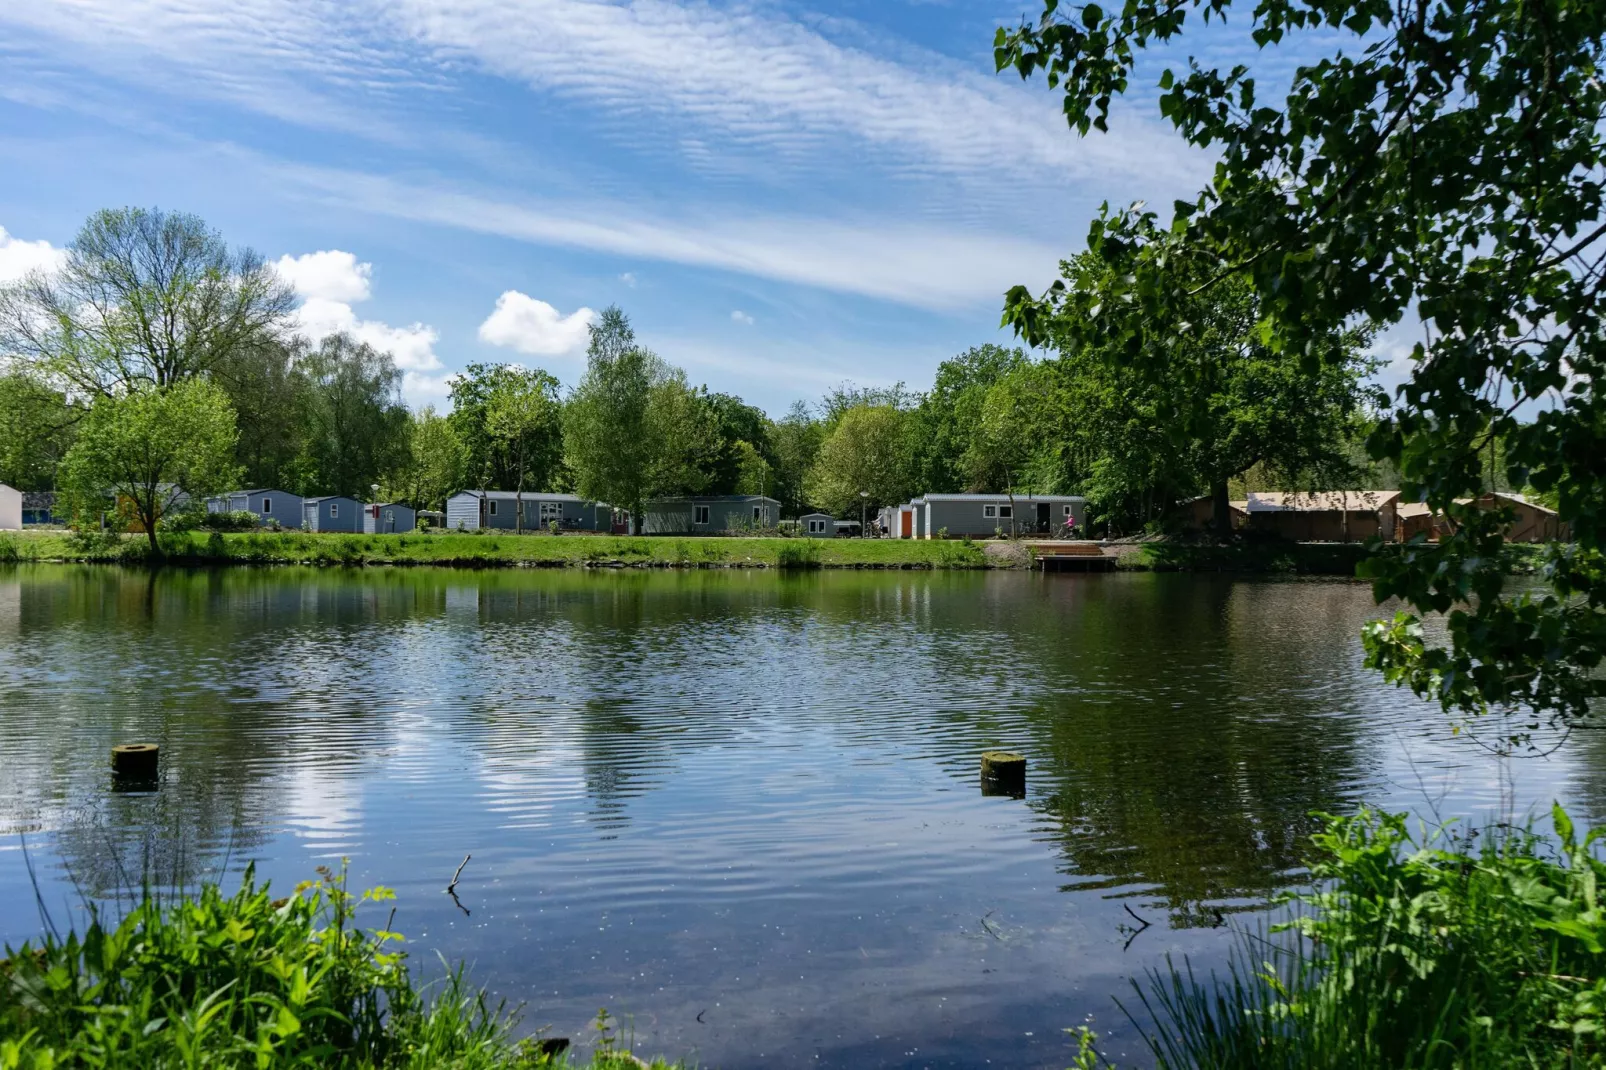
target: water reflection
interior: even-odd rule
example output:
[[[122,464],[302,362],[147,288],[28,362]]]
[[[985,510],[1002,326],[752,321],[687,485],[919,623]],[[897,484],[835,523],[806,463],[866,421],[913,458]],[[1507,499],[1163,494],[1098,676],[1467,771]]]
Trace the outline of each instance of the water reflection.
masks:
[[[128,883],[134,867],[178,883],[255,860],[275,880],[294,881],[328,858],[352,857],[356,878],[398,886],[415,951],[472,960],[479,979],[571,1035],[603,1004],[632,1015],[646,1044],[720,1065],[1065,1065],[1061,1028],[1094,1013],[1120,1038],[1109,995],[1168,951],[1216,961],[1226,943],[1219,924],[1294,879],[1313,810],[1345,809],[1364,799],[1412,805],[1405,774],[1430,782],[1446,812],[1475,812],[1498,795],[1498,767],[1445,732],[1443,718],[1362,671],[1355,634],[1375,608],[1357,584],[1239,582],[1215,576],[496,572],[261,570],[135,572],[22,565],[0,576],[0,834],[0,938],[19,939],[35,929],[16,834],[46,852],[48,895],[69,898],[68,873],[97,896]],[[1602,809],[1598,736],[1522,773],[1525,799],[1571,793]],[[105,755],[115,741],[160,742],[163,780],[156,794],[112,794]],[[981,797],[977,755],[995,746],[1029,755],[1027,799]],[[1123,904],[1165,922],[1125,949]],[[463,916],[439,890],[467,852]]]

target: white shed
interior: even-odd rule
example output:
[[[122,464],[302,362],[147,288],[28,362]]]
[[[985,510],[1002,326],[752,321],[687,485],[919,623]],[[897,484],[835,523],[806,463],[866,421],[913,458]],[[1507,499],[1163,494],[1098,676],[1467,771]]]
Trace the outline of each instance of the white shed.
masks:
[[[22,526],[22,493],[8,485],[0,484],[0,530],[20,530]]]

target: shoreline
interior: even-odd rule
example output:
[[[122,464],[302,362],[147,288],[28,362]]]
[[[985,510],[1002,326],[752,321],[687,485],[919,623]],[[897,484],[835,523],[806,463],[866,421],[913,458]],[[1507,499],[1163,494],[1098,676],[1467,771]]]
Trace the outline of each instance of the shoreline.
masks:
[[[249,565],[320,567],[428,567],[462,569],[721,569],[933,571],[1030,570],[1037,568],[1034,540],[1000,541],[863,539],[809,539],[800,537],[662,536],[430,533],[375,535],[293,532],[179,532],[160,535],[165,556],[153,561],[144,535],[76,535],[61,529],[0,533],[0,563],[109,564],[131,566],[223,567]],[[1367,555],[1365,544],[1240,542],[1219,545],[1159,539],[1141,542],[1096,544],[1107,563],[1101,570],[1125,572],[1208,572],[1355,577],[1356,567]]]

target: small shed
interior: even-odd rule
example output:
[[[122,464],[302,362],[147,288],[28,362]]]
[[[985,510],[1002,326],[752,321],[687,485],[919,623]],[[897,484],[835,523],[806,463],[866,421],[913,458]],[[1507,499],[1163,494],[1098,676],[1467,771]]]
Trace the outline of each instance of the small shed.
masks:
[[[387,503],[368,503],[363,508],[363,530],[365,534],[405,533],[415,530],[417,523],[417,512],[411,507],[401,503],[389,502]]]
[[[0,484],[0,530],[21,530],[23,522],[22,492],[7,485]]]
[[[1323,542],[1356,542],[1378,537],[1391,542],[1396,536],[1398,491],[1350,491],[1321,492],[1251,492],[1246,505],[1250,528],[1278,535],[1294,541]]]
[[[303,499],[302,527],[311,532],[357,533],[363,530],[362,507],[354,498],[342,496],[322,496]]]
[[[829,538],[835,536],[835,519],[828,514],[822,513],[810,513],[800,516],[797,522],[801,531],[811,537]]]
[[[304,524],[303,497],[280,490],[267,488],[256,488],[231,492],[209,499],[207,503],[208,512],[216,513],[244,511],[254,513],[262,525],[269,525],[275,522],[282,528],[295,529]]]

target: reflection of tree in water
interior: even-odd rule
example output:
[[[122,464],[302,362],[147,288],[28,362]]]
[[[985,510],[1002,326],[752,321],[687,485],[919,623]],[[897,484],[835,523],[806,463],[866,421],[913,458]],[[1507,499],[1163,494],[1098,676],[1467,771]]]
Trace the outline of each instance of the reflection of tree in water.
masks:
[[[284,814],[286,770],[319,768],[335,776],[369,750],[387,745],[390,725],[349,686],[366,652],[343,651],[339,639],[347,625],[411,621],[437,613],[438,587],[377,579],[360,585],[309,570],[290,579],[279,572],[33,568],[20,577],[17,646],[0,653],[0,666],[15,684],[0,692],[0,743],[8,744],[7,776],[0,786],[0,832],[50,832],[62,863],[88,894],[102,896],[148,879],[163,885],[183,884],[216,872],[227,858],[238,868]],[[107,757],[114,742],[157,742],[162,748],[160,792],[114,792]],[[307,643],[308,632],[333,636],[327,644]]]
[[[1352,670],[1352,653],[1334,642],[1333,622],[1311,627],[1308,618],[1325,616],[1317,600],[1330,596],[1345,615],[1361,614],[1365,591],[1341,586],[1324,589],[1156,578],[1152,584],[1086,588],[1073,610],[1054,621],[1054,641],[1076,665],[1067,674],[1077,685],[1042,703],[1032,716],[1039,754],[1034,770],[1045,797],[1033,803],[1053,824],[1077,889],[1147,885],[1168,905],[1174,926],[1220,923],[1219,906],[1238,899],[1262,900],[1298,871],[1318,822],[1310,812],[1349,807],[1364,759],[1359,727],[1320,685]]]

